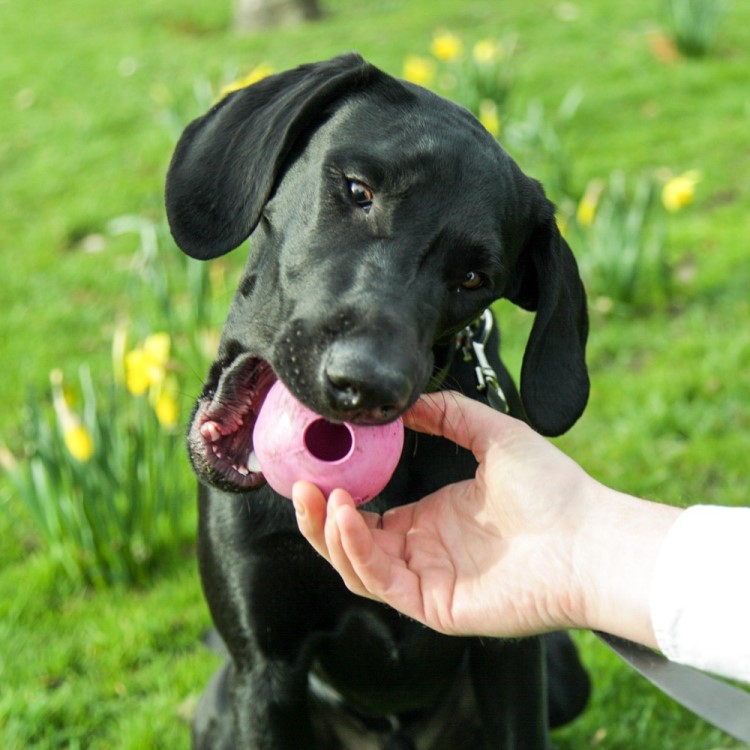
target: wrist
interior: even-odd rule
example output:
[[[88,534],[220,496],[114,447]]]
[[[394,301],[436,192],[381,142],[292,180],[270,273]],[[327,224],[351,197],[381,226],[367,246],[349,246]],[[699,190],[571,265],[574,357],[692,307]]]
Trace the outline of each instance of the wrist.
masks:
[[[574,626],[605,631],[652,647],[656,645],[651,619],[649,600],[650,589],[657,558],[666,534],[682,511],[677,508],[644,500],[615,491],[594,482],[582,507],[584,511],[572,554],[573,572],[572,600],[578,609],[570,614]]]

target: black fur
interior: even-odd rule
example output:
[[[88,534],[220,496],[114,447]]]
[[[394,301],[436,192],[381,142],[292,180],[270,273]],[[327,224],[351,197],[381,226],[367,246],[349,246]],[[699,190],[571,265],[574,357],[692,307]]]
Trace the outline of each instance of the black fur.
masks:
[[[510,641],[451,638],[437,634],[377,604],[354,597],[297,532],[291,504],[268,488],[256,467],[246,468],[254,419],[270,384],[279,377],[304,404],[329,419],[381,424],[402,414],[430,384],[435,373],[451,365],[443,385],[475,394],[473,366],[454,354],[454,334],[501,296],[536,313],[523,362],[519,395],[496,354],[500,343],[494,338],[490,351],[514,413],[547,436],[563,433],[581,416],[589,393],[584,353],[587,329],[585,295],[572,254],[557,228],[552,204],[467,111],[420,88],[390,77],[352,54],[273,76],[227,97],[186,129],[176,149],[167,179],[166,202],[172,232],[179,246],[194,258],[209,259],[229,252],[252,234],[252,251],[224,329],[219,354],[197,404],[187,443],[200,484],[199,560],[205,595],[230,657],[204,693],[193,727],[195,748],[263,750],[322,750],[380,748],[545,750],[548,726],[570,720],[582,710],[588,695],[588,679],[567,636]],[[474,475],[474,458],[443,440],[408,433],[402,459],[387,489],[367,507],[377,511],[415,500],[445,484]]]

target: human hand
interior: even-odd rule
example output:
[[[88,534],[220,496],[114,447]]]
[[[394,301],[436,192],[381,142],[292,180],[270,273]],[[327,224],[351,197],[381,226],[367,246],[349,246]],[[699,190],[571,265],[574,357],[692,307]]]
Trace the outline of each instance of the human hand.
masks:
[[[442,392],[423,397],[405,417],[406,427],[447,438],[472,451],[479,464],[475,478],[448,486],[416,503],[390,510],[382,516],[357,510],[347,492],[335,489],[328,500],[311,484],[299,482],[293,492],[300,530],[319,552],[334,565],[351,591],[387,603],[436,630],[446,633],[518,636],[576,625],[583,617],[580,586],[574,561],[575,543],[589,496],[601,487],[576,464],[528,426],[458,394]]]

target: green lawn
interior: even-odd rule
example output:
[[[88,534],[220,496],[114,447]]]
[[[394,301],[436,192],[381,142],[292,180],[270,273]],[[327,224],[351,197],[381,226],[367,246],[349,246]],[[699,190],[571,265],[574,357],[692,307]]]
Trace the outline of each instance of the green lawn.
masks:
[[[561,130],[570,165],[572,193],[578,198],[592,178],[607,179],[615,169],[636,176],[646,170],[701,171],[694,204],[664,221],[674,282],[670,300],[635,307],[606,301],[607,289],[590,288],[592,402],[577,427],[559,443],[596,476],[621,490],[675,503],[746,504],[750,493],[747,452],[750,417],[750,273],[746,236],[750,213],[750,6],[736,1],[727,12],[714,51],[703,59],[665,61],[653,52],[660,19],[657,1],[579,3],[472,0],[459,4],[445,0],[370,3],[323,0],[328,17],[314,24],[241,38],[228,31],[230,3],[152,0],[116,5],[93,0],[50,0],[44,4],[5,0],[0,5],[4,41],[0,71],[0,173],[2,180],[0,235],[0,349],[5,375],[0,384],[0,442],[19,454],[27,393],[46,393],[49,370],[60,366],[71,381],[85,362],[99,379],[109,373],[111,340],[118,323],[140,315],[132,268],[137,238],[108,232],[109,221],[126,214],[161,220],[163,176],[176,135],[173,124],[200,113],[194,89],[222,83],[264,61],[280,69],[354,48],[387,71],[400,75],[405,55],[427,55],[434,31],[448,28],[470,43],[486,36],[517,35],[514,75],[506,121],[520,121],[532,103],[540,103],[551,117],[568,91],[580,86],[583,101]],[[217,662],[198,641],[209,622],[191,553],[163,567],[148,588],[87,590],[66,581],[44,548],[5,476],[0,475],[0,743],[4,750],[35,748],[187,748],[188,734],[185,718]],[[669,701],[622,665],[587,633],[578,639],[595,683],[594,700],[584,717],[555,736],[559,750],[708,750],[740,746]],[[530,316],[500,305],[509,361],[517,368]],[[196,366],[180,394],[186,410],[198,389],[202,369]],[[529,171],[546,170],[534,153],[518,151],[517,158]]]

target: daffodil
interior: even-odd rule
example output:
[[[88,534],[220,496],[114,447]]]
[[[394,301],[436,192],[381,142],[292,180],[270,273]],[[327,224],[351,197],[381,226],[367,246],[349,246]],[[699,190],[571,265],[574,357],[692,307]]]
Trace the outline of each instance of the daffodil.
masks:
[[[0,467],[7,472],[16,472],[18,469],[19,462],[5,445],[0,443]]]
[[[79,462],[85,463],[93,456],[94,448],[92,437],[83,425],[76,424],[64,430],[63,436],[66,447],[73,458]]]
[[[162,382],[165,378],[169,359],[170,347],[170,339],[168,333],[155,333],[146,338],[142,348],[133,350],[125,356],[126,386],[133,395],[143,395],[149,387]]]
[[[125,363],[127,340],[127,332],[125,326],[119,325],[115,330],[112,343],[112,357],[113,375],[115,383],[122,384],[125,380],[126,369],[125,368]]]
[[[701,178],[701,173],[697,170],[690,170],[668,180],[664,185],[661,196],[664,207],[671,212],[675,212],[688,205],[693,201],[695,194],[695,189]]]
[[[450,62],[460,57],[463,51],[463,43],[457,36],[449,32],[443,32],[434,37],[431,47],[432,54],[439,60],[445,62]]]
[[[154,411],[160,424],[167,429],[174,428],[177,424],[179,417],[179,406],[177,398],[178,392],[177,382],[175,378],[168,376],[156,391],[152,400]]]
[[[605,186],[603,181],[599,180],[592,180],[588,184],[584,194],[578,205],[576,215],[576,221],[579,227],[586,228],[590,227],[594,221],[599,201]]]
[[[233,81],[227,84],[221,89],[218,99],[221,100],[229,94],[252,85],[274,73],[273,67],[266,63],[262,63],[251,70],[248,74]]]
[[[170,429],[176,426],[179,414],[179,408],[176,399],[170,394],[166,392],[161,392],[154,405],[154,410],[160,424],[165,428]]]
[[[479,111],[479,120],[489,133],[496,138],[499,137],[501,129],[501,123],[497,105],[494,101],[488,99],[481,101]]]
[[[435,73],[435,65],[433,61],[423,57],[413,56],[408,56],[404,63],[402,75],[404,79],[412,83],[422,86],[428,86],[433,80]]]
[[[125,356],[126,374],[126,385],[129,391],[134,395],[139,396],[145,393],[148,389],[150,382],[148,373],[149,367],[147,357],[143,349],[137,349],[130,352]]]
[[[72,457],[77,461],[83,463],[88,461],[94,454],[94,445],[92,437],[71,408],[64,394],[62,373],[58,368],[50,373],[54,409],[62,432],[64,444]]]
[[[501,59],[504,55],[504,50],[502,44],[493,40],[485,39],[477,42],[474,46],[472,52],[472,56],[475,62],[480,65],[488,65]]]

